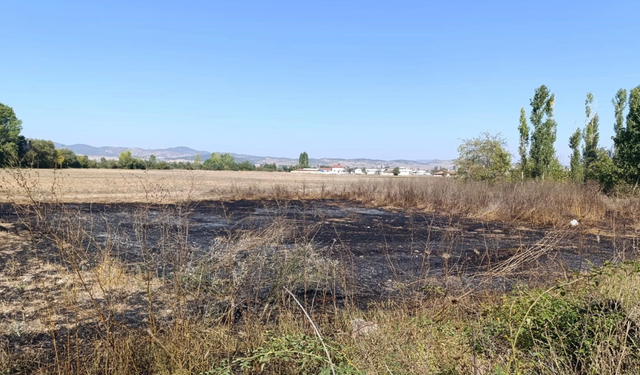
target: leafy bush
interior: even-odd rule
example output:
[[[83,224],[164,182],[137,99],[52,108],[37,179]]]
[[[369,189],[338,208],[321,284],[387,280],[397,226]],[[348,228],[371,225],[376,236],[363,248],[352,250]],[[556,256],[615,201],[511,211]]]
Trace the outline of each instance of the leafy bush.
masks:
[[[475,350],[490,355],[496,351],[503,352],[511,346],[512,356],[525,356],[517,359],[519,363],[530,363],[543,368],[582,373],[602,373],[607,362],[613,362],[628,365],[635,359],[640,348],[640,330],[624,309],[619,301],[601,298],[594,294],[589,285],[582,285],[581,289],[568,291],[561,287],[548,291],[522,291],[506,298],[502,305],[486,313],[486,318],[483,323],[484,339],[475,343]]]
[[[312,374],[332,374],[331,366],[325,354],[322,344],[318,338],[300,334],[284,334],[278,337],[272,337],[256,349],[249,352],[244,356],[237,358],[230,362],[224,362],[216,368],[204,373],[204,375],[233,374],[235,369],[243,373]],[[354,368],[340,351],[338,345],[333,342],[325,342],[328,346],[336,374],[361,374],[361,372]]]

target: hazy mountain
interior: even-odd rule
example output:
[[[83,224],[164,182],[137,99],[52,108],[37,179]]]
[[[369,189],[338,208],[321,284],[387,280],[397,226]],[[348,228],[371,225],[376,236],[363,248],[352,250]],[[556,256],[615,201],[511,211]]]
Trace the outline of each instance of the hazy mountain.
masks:
[[[84,144],[66,145],[54,142],[56,148],[67,148],[79,155],[86,155],[93,159],[99,159],[103,157],[110,159],[115,159],[124,151],[130,150],[133,156],[145,159],[154,154],[158,160],[175,161],[192,161],[198,153],[204,161],[210,157],[211,152],[196,150],[185,146],[162,149],[147,149],[135,147],[96,147]],[[437,166],[449,168],[453,167],[454,161],[437,159],[429,160],[390,160],[359,158],[354,159],[336,158],[309,158],[310,164],[315,166],[337,164],[342,164],[351,167],[393,167],[397,166],[427,169],[431,169]],[[278,165],[294,165],[298,162],[297,158],[263,156],[229,153],[235,158],[237,162],[248,161],[254,164],[274,163]]]

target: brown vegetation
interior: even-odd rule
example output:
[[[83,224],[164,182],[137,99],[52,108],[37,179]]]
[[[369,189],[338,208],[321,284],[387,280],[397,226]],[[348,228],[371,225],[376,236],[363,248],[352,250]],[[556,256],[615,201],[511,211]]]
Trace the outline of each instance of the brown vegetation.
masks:
[[[586,273],[543,273],[539,260],[553,252],[556,241],[566,235],[568,219],[595,224],[613,233],[617,222],[634,227],[638,204],[635,199],[605,197],[595,187],[561,184],[490,185],[431,178],[332,177],[232,172],[161,172],[128,174],[118,171],[76,171],[61,178],[32,171],[6,171],[2,178],[3,199],[13,203],[20,217],[14,222],[0,223],[0,287],[4,296],[0,310],[0,373],[175,374],[421,373],[631,373],[640,366],[638,354],[640,297],[638,263],[609,266]],[[510,258],[489,266],[470,283],[474,285],[512,277],[526,268],[539,278],[521,279],[529,283],[506,293],[489,288],[465,287],[455,281],[462,276],[453,275],[443,284],[426,271],[415,279],[418,288],[397,298],[375,301],[364,309],[345,297],[356,287],[348,251],[338,260],[327,258],[313,238],[313,227],[306,234],[277,217],[259,230],[227,232],[205,253],[194,251],[184,224],[192,200],[213,198],[292,199],[319,198],[343,198],[374,206],[416,209],[491,220],[558,226],[540,241],[524,245]],[[117,241],[98,241],[98,234],[87,230],[79,215],[64,203],[72,201],[134,201],[143,203],[131,211],[132,245],[139,250],[140,259],[123,260]],[[149,245],[150,223],[162,227],[160,246]],[[634,256],[636,237],[627,238]],[[50,200],[58,210],[51,210],[41,202]],[[110,237],[117,238],[119,228],[109,228]],[[159,215],[148,210],[151,204],[160,208]],[[388,282],[404,288],[397,278]]]
[[[498,183],[494,184],[472,181],[461,182],[451,178],[417,177],[296,175],[287,173],[215,171],[180,171],[64,170],[1,170],[0,175],[0,202],[27,202],[32,199],[41,202],[83,202],[88,203],[151,202],[171,203],[215,199],[222,200],[245,199],[305,199],[332,198],[347,199],[377,207],[392,207],[445,213],[485,220],[520,222],[536,225],[562,225],[572,219],[595,225],[610,226],[613,219],[633,220],[640,215],[640,199],[626,196],[614,197],[603,194],[598,186],[555,182]]]

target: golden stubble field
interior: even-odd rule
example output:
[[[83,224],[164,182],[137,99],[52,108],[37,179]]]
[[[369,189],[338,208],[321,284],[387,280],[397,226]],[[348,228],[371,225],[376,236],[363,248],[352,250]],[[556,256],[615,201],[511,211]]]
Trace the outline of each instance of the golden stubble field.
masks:
[[[266,192],[272,193],[282,191],[302,197],[311,197],[320,196],[325,193],[334,193],[346,190],[355,182],[364,181],[384,182],[397,177],[346,175],[319,175],[265,172],[214,171],[160,170],[143,171],[133,170],[80,169],[68,169],[64,170],[0,170],[0,201],[7,202],[29,201],[29,194],[39,201],[80,202],[87,203],[158,202],[166,203],[193,200],[234,198],[239,196],[247,198],[264,196]]]

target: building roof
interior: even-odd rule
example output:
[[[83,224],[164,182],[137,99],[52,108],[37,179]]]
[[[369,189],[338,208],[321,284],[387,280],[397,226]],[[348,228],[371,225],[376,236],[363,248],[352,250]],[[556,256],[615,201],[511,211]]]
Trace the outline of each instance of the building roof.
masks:
[[[346,168],[346,166],[339,164],[334,164],[330,167],[335,168]]]

